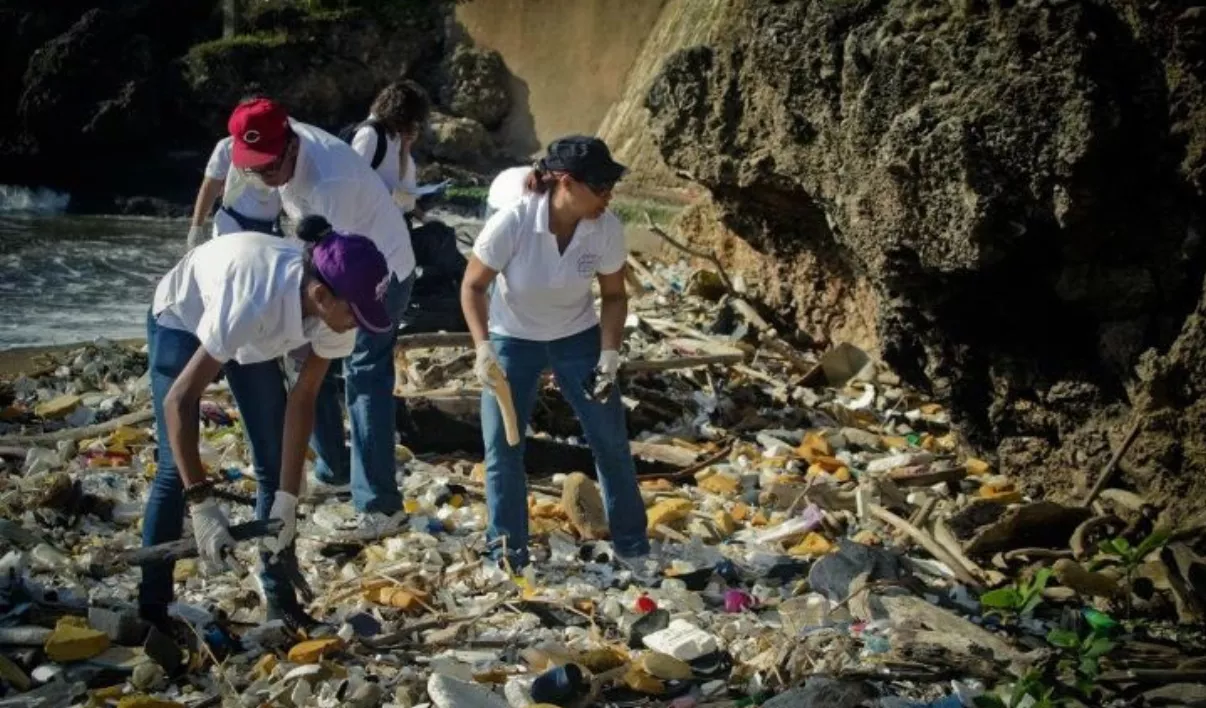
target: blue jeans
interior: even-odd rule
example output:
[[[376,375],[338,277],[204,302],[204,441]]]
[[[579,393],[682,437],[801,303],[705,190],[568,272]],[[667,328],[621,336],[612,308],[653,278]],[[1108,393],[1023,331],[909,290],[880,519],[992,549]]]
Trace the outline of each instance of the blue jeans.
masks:
[[[147,327],[151,386],[156,426],[158,464],[156,476],[150,488],[143,526],[142,545],[147,546],[181,539],[187,510],[179,471],[170,446],[164,413],[164,401],[173,383],[200,346],[198,339],[189,332],[158,326],[153,316],[148,315]],[[257,485],[256,518],[267,519],[279,484],[286,402],[283,375],[276,360],[255,364],[241,365],[232,361],[224,365],[224,371],[238,407],[252,455]],[[143,564],[138,603],[146,615],[162,614],[173,599],[173,562]],[[296,603],[295,591],[279,563],[297,563],[292,547],[279,555],[277,562],[269,563],[269,554],[261,553],[263,568],[261,579],[269,603],[286,604]]]
[[[319,480],[329,484],[351,484],[353,502],[358,511],[392,514],[402,509],[402,498],[396,478],[395,448],[394,349],[397,339],[397,326],[406,310],[414,280],[413,273],[403,280],[392,277],[386,296],[387,309],[394,327],[387,333],[375,334],[362,329],[357,330],[354,352],[343,361],[346,402],[350,420],[351,436],[350,454],[344,442],[344,430],[334,363],[329,369],[318,396],[314,434],[310,445],[317,455],[316,474]]]
[[[535,404],[541,375],[546,368],[551,368],[562,393],[580,421],[594,456],[614,548],[619,555],[628,557],[649,553],[645,510],[636,479],[636,471],[629,444],[624,411],[618,385],[605,402],[588,400],[583,387],[597,364],[601,349],[600,330],[597,326],[575,335],[552,341],[533,341],[493,334],[489,335],[507,378],[521,432],[525,430]],[[496,548],[496,557],[501,553],[500,542],[505,539],[508,560],[514,568],[528,564],[528,512],[526,478],[523,458],[526,438],[513,448],[507,442],[502,414],[494,394],[483,391],[481,415],[485,454],[487,501],[489,516],[487,538]]]

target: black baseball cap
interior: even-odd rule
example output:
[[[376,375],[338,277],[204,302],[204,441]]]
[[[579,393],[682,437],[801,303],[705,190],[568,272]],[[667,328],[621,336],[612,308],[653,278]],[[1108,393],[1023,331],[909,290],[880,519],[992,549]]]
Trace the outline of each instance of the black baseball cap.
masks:
[[[553,141],[548,147],[548,153],[540,162],[541,169],[549,171],[565,171],[577,179],[588,184],[611,185],[618,181],[628,169],[614,160],[605,142],[596,137],[581,135],[572,135]]]

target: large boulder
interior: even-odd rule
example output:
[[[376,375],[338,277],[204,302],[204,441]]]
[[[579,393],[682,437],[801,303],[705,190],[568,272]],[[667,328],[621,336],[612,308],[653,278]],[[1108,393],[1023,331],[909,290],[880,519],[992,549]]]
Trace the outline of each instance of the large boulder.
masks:
[[[446,58],[444,69],[445,77],[440,93],[440,104],[453,114],[478,121],[488,130],[495,130],[506,117],[510,109],[510,97],[508,89],[509,73],[501,55],[496,51],[481,49],[462,43]]]
[[[494,147],[490,136],[480,122],[467,118],[452,116],[433,111],[429,120],[425,135],[419,146],[421,156],[466,167],[483,167],[489,164],[494,155]]]
[[[910,382],[949,400],[971,439],[991,448],[1007,438],[1040,438],[1055,446],[1119,402],[1140,352],[1170,345],[1198,294],[1205,262],[1201,248],[1206,140],[1202,11],[1171,3],[970,0],[921,4],[910,0],[812,1],[735,0],[718,44],[687,49],[670,57],[646,97],[655,139],[669,166],[709,188],[725,226],[759,251],[772,252],[786,263],[812,253],[808,274],[818,295],[826,281],[868,282],[876,294],[876,340],[882,356]]]

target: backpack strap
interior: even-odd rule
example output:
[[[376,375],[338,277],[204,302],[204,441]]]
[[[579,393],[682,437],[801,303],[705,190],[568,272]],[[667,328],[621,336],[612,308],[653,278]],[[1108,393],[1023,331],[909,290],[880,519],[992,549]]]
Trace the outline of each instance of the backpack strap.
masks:
[[[372,119],[368,119],[361,123],[359,127],[370,126],[374,129],[377,140],[375,150],[372,158],[370,162],[372,169],[376,170],[384,160],[386,151],[388,146],[388,141],[384,126],[378,121]]]

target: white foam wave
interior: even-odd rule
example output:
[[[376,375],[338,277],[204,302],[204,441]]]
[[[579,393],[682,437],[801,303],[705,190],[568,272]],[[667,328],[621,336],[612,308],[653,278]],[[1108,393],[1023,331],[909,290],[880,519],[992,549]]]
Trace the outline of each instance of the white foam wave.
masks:
[[[0,185],[0,213],[23,212],[42,214],[57,214],[65,211],[70,201],[70,195],[42,187],[34,188],[10,185]]]

